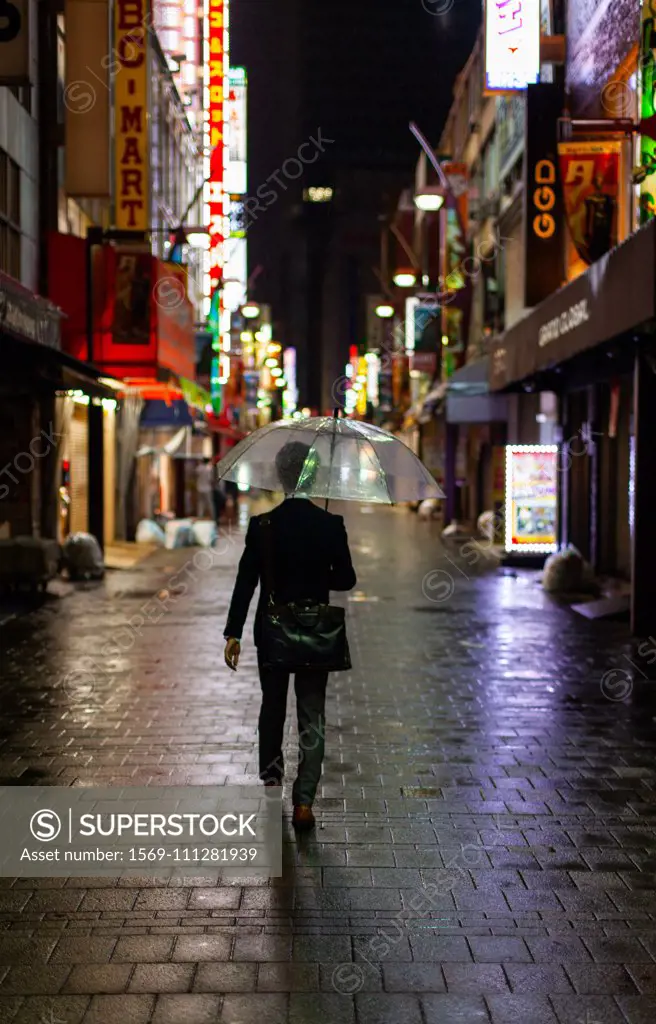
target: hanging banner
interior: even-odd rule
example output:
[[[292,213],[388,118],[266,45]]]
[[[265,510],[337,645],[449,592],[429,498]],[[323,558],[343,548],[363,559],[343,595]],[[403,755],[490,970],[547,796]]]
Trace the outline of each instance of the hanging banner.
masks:
[[[564,257],[564,232],[562,191],[558,169],[557,122],[562,113],[563,97],[560,87],[554,84],[537,84],[527,88],[525,128],[526,178],[527,186],[524,191],[525,269],[525,306],[530,308],[536,306],[562,285],[565,276]]]
[[[562,143],[558,145],[564,201],[570,235],[579,257],[588,265],[598,260],[622,240],[625,233],[619,229],[624,223],[625,205],[620,183],[622,179],[622,143],[617,141]]]
[[[150,227],[149,182],[150,178],[149,159],[150,150],[149,141],[148,92],[149,70],[148,25],[150,21],[150,0],[116,0],[114,11],[114,68],[115,206],[115,224],[117,229],[144,232]]]
[[[0,5],[0,86],[14,86],[28,83],[30,79],[29,71],[30,63],[30,35],[29,0],[1,0]],[[34,13],[36,18],[36,7]]]
[[[467,239],[468,209],[467,178],[467,168],[465,164],[443,163],[442,168],[449,183],[449,188],[444,206],[443,221],[447,229],[441,238],[441,258],[442,272],[440,286],[436,298],[441,307],[441,341],[449,346],[442,354],[442,375],[445,379],[464,363],[473,292],[473,265],[470,256],[471,247]]]

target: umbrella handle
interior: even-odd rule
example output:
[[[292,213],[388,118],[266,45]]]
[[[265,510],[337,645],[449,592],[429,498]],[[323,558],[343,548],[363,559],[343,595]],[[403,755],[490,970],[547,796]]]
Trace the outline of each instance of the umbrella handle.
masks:
[[[328,480],[330,480],[330,471],[332,467],[333,454],[334,450],[335,440],[335,434],[336,430],[334,427],[333,435],[333,439],[331,447],[331,455]],[[336,406],[333,412],[333,419],[335,423],[339,419],[340,407]],[[329,498],[326,498],[325,506],[325,510],[328,511]]]

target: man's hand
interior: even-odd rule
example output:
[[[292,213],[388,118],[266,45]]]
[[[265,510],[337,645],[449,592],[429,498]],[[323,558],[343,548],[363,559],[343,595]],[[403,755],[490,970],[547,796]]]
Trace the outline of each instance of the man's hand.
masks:
[[[240,640],[233,638],[229,638],[226,643],[224,655],[225,663],[231,670],[236,671],[238,664],[240,653]]]

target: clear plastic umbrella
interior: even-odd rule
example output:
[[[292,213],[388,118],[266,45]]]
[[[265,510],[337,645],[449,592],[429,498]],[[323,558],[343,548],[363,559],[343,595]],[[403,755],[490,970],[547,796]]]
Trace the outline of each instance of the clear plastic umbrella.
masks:
[[[293,468],[296,481],[293,493],[315,498],[389,504],[444,497],[442,490],[415,454],[395,436],[368,423],[356,420],[325,416],[290,421],[280,420],[255,431],[238,443],[217,466],[218,476],[242,486],[274,491],[289,490],[282,483],[286,465]],[[299,444],[307,447],[307,453],[298,462]]]

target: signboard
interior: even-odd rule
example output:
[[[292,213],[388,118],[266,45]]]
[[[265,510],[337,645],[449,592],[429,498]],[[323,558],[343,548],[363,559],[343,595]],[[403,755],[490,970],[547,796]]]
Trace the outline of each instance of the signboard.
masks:
[[[539,81],[540,62],[540,23],[541,17],[540,0],[485,0],[485,93],[511,92],[521,90]]]
[[[16,336],[21,340],[33,342],[59,350],[61,346],[60,332],[60,313],[58,309],[43,299],[33,296],[12,279],[0,271],[0,330]]]
[[[111,166],[111,136],[110,115],[112,51],[110,40],[110,16],[108,0],[65,0],[64,8],[65,28],[65,43],[60,41],[65,54],[64,124],[65,136],[64,157],[66,194],[70,197],[111,198],[110,170]]]
[[[1,0],[0,5],[0,86],[9,86],[27,83],[29,79],[30,47],[29,26],[29,0]]]
[[[624,233],[620,229],[624,219],[624,204],[620,183],[623,179],[622,172],[622,142],[605,140],[596,142],[575,142],[558,144],[565,208],[571,238],[579,258],[589,265],[598,260],[621,241]]]
[[[226,107],[228,157],[226,183],[226,192],[243,196],[247,191],[247,149],[246,140],[247,108],[247,81],[245,68],[229,68],[229,92]]]
[[[506,451],[505,536],[505,550],[532,553],[548,553],[557,549],[557,509],[558,447],[554,445],[548,446],[523,446],[507,445]]]
[[[115,69],[114,75],[115,163],[115,225],[120,230],[147,231],[150,225],[149,176],[148,84],[149,78],[148,26],[150,19],[150,0],[116,0],[114,12]]]
[[[564,254],[564,230],[562,192],[558,170],[557,122],[562,113],[563,97],[561,88],[553,83],[528,86],[526,102],[526,178],[528,185],[524,192],[525,214],[524,220],[525,240],[525,307],[536,306],[561,286],[565,277]]]

